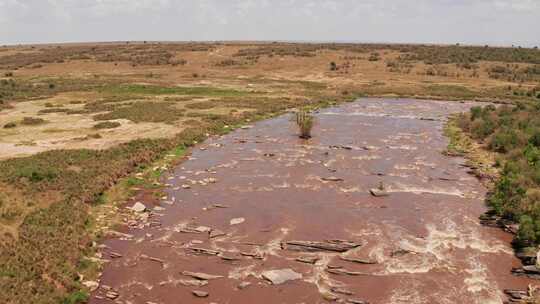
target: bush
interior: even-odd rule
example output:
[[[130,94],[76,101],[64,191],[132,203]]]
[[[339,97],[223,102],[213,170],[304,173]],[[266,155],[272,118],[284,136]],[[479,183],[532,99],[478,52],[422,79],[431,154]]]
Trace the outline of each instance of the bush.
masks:
[[[472,122],[471,128],[473,137],[477,139],[484,139],[490,135],[494,132],[496,126],[492,120],[486,119],[488,120],[476,120]]]
[[[470,109],[471,116],[470,114],[470,117],[471,121],[475,120],[481,116],[482,112],[482,107],[478,106],[475,106]]]
[[[337,64],[335,62],[331,62],[330,65],[330,69],[331,71],[335,71],[339,68],[337,68]]]
[[[45,123],[45,120],[40,118],[28,117],[24,117],[22,121],[21,122],[22,125],[37,125]]]
[[[519,222],[520,224],[516,240],[520,246],[524,247],[536,243],[540,236],[540,230],[538,226],[538,222],[533,220],[529,215],[525,215],[521,217]]]
[[[369,58],[368,59],[368,60],[373,62],[381,60],[380,59],[380,54],[376,52],[372,53],[371,53]]]
[[[309,113],[305,111],[301,110],[296,113],[296,122],[300,130],[300,138],[307,139],[311,138],[311,131],[314,124],[314,117]]]
[[[85,292],[77,291],[68,296],[64,299],[63,304],[80,304],[87,303],[89,296]]]
[[[511,130],[505,129],[498,131],[493,135],[489,144],[489,148],[497,152],[504,153],[508,152],[517,146],[518,139],[516,133]]]
[[[6,124],[5,123],[4,128],[8,129],[9,128],[14,128],[16,127],[16,123],[12,122],[10,122]]]
[[[118,122],[108,121],[103,121],[105,122],[101,122],[93,126],[94,129],[109,129],[116,128],[122,125]]]
[[[528,143],[534,146],[535,147],[540,147],[540,131],[536,131],[536,133],[530,137]]]

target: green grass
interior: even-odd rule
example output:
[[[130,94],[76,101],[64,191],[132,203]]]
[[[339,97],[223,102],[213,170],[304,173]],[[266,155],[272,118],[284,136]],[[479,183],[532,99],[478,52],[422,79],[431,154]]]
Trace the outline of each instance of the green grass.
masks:
[[[128,105],[115,107],[110,113],[100,114],[94,116],[94,120],[104,120],[127,119],[137,123],[138,122],[162,122],[171,123],[184,116],[184,110],[175,108],[173,103],[169,102],[135,102]]]
[[[194,96],[217,97],[238,97],[250,95],[252,93],[231,89],[208,87],[167,87],[152,85],[146,85],[130,84],[128,85],[121,85],[107,86],[100,91],[103,93],[125,95],[123,94],[134,95],[185,95]]]
[[[426,95],[430,95],[439,96],[443,97],[450,96],[457,98],[468,99],[472,99],[476,97],[482,95],[479,93],[471,90],[466,87],[457,85],[430,85],[425,88]]]
[[[445,126],[444,133],[449,138],[449,142],[447,148],[447,153],[454,155],[463,155],[470,151],[471,147],[471,143],[467,136],[465,136],[464,132],[458,125],[457,121],[458,117],[453,115],[449,120]]]

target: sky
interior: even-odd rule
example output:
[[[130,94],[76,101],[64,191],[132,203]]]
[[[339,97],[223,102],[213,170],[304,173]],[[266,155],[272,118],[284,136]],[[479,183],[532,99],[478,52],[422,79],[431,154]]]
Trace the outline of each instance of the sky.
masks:
[[[540,46],[540,0],[0,0],[0,44],[68,42],[129,41],[218,41],[228,40],[371,42],[411,43],[432,43],[455,44]]]

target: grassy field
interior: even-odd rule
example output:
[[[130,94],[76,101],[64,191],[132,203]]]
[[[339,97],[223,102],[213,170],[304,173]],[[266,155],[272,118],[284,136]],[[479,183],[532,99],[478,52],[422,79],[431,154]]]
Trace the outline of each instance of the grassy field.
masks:
[[[162,169],[181,160],[188,148],[210,135],[226,133],[239,126],[283,113],[291,108],[320,107],[352,100],[361,96],[390,96],[460,100],[470,99],[519,104],[515,113],[505,107],[498,110],[474,110],[469,125],[459,125],[466,130],[474,130],[476,138],[488,141],[490,148],[509,155],[516,149],[526,149],[534,155],[536,127],[533,110],[540,99],[540,51],[536,49],[450,46],[324,44],[284,44],[123,43],[119,44],[84,44],[5,47],[0,56],[0,303],[84,303],[88,290],[80,283],[95,276],[97,265],[87,258],[94,255],[94,242],[114,229],[118,206],[138,188],[160,192],[156,182]],[[536,187],[536,169],[529,169],[527,187]],[[531,126],[522,135],[511,133],[525,121]],[[507,208],[502,205],[501,214],[508,214]],[[508,120],[512,121],[508,128],[501,129]],[[519,217],[525,213],[520,211],[510,216]]]

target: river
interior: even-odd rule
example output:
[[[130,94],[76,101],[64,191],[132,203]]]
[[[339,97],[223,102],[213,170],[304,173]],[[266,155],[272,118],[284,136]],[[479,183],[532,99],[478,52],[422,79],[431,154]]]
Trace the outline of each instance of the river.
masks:
[[[405,99],[362,99],[318,112],[312,140],[300,140],[291,114],[256,123],[223,136],[211,138],[194,148],[189,158],[163,177],[166,195],[153,210],[145,224],[135,225],[126,231],[128,236],[105,240],[103,254],[111,261],[105,265],[100,287],[92,296],[91,303],[142,303],[326,303],[333,301],[356,303],[476,303],[480,304],[501,303],[506,299],[502,290],[508,288],[525,288],[530,281],[510,275],[511,268],[520,265],[510,246],[511,236],[498,229],[480,226],[478,218],[485,210],[484,201],[486,190],[476,178],[468,174],[464,158],[446,156],[442,154],[448,143],[443,133],[444,123],[449,114],[468,110],[474,103],[432,101]],[[271,274],[288,275],[290,280],[282,284],[270,284]],[[385,196],[374,197],[369,189],[383,187]],[[193,278],[211,274],[217,278]],[[156,206],[142,200],[151,209]]]

